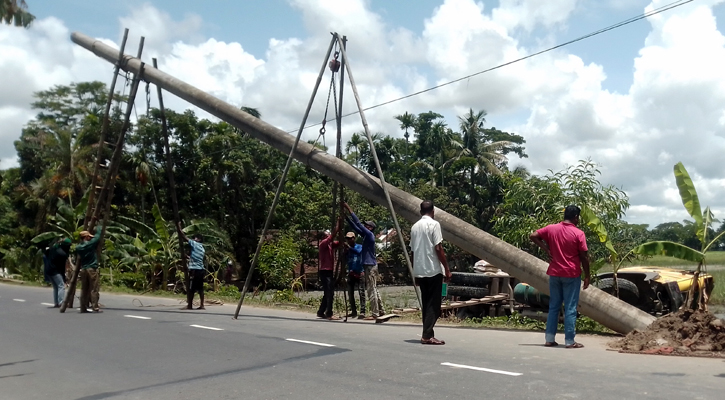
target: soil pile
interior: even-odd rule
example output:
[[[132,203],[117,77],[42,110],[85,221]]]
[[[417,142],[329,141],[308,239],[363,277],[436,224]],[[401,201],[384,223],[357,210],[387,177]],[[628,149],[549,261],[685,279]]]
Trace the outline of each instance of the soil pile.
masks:
[[[702,311],[682,310],[658,319],[644,331],[635,330],[622,339],[610,343],[610,347],[626,352],[637,352],[651,354],[664,354],[710,356],[725,357],[725,321],[716,318],[712,313]]]

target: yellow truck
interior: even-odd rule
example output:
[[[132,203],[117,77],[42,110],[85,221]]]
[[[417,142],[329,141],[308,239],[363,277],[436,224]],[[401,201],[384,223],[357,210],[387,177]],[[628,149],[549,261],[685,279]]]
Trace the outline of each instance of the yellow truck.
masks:
[[[695,271],[656,267],[629,267],[620,269],[617,274],[617,279],[620,299],[644,311],[656,316],[664,315],[680,308],[684,303],[693,284]],[[519,283],[514,289],[514,298],[517,303],[523,304],[533,311],[548,311],[548,297],[524,283]],[[613,272],[605,272],[597,275],[593,285],[610,294],[614,294],[614,285]],[[701,274],[698,280],[699,282],[698,288],[703,288],[709,297],[714,287],[714,278],[708,274]]]

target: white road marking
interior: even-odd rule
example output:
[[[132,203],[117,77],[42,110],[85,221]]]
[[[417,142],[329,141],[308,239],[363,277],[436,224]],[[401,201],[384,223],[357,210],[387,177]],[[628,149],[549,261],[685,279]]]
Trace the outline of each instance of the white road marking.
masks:
[[[26,300],[22,299],[13,299],[13,301],[20,302],[26,302]]]
[[[335,347],[335,345],[317,342],[301,340],[289,338],[285,339],[288,341],[302,343],[315,345],[325,347]]]
[[[203,326],[201,325],[196,325],[194,324],[189,326],[192,327],[198,328],[211,330],[218,331],[223,331],[224,329],[212,327]]]
[[[54,306],[54,304],[50,303],[41,303],[41,305],[50,306]]]
[[[146,320],[150,320],[152,318],[148,317],[141,316],[129,315],[124,315],[124,317],[131,318]]]
[[[522,373],[512,372],[485,368],[451,363],[445,362],[440,365],[449,366],[454,368],[458,368],[469,369],[479,371],[506,375],[513,376],[519,376],[523,375]]]

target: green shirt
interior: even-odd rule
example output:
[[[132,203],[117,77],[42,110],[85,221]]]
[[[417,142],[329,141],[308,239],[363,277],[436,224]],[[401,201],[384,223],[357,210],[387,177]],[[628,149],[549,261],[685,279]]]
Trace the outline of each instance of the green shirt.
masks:
[[[96,233],[94,237],[90,240],[77,245],[75,249],[76,253],[79,255],[81,262],[82,269],[98,268],[97,255],[97,246],[99,242],[102,230],[101,226],[96,227]]]

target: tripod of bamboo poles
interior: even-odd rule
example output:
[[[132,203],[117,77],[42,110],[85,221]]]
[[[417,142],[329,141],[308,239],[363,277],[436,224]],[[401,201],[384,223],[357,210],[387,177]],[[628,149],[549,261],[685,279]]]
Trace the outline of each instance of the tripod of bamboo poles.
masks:
[[[103,217],[101,234],[99,242],[103,243],[111,207],[113,195],[113,190],[120,165],[126,134],[130,126],[130,119],[139,85],[143,74],[143,62],[138,74],[134,75],[132,82],[122,126],[117,139],[109,167],[102,187],[97,199],[93,197],[96,188],[100,163],[103,157],[103,148],[107,134],[109,124],[111,103],[113,98],[116,81],[120,68],[124,62],[124,51],[129,29],[125,29],[124,35],[117,62],[114,69],[114,74],[106,106],[97,156],[89,196],[89,200],[84,219],[84,230],[93,230],[99,217]],[[79,258],[74,265],[73,272],[65,298],[59,310],[62,314],[72,302],[81,267]],[[142,54],[145,38],[141,36],[139,44],[137,56],[140,60]],[[98,245],[98,252],[102,251],[102,246]]]
[[[405,244],[398,220],[388,191],[385,182],[384,177],[370,132],[361,102],[355,85],[346,51],[346,39],[341,38],[339,34],[334,32],[326,53],[311,96],[298,131],[294,144],[291,149],[269,212],[258,243],[233,319],[237,319],[245,297],[250,285],[253,276],[260,252],[272,219],[281,193],[284,189],[287,175],[312,106],[322,79],[329,58],[333,48],[337,44],[343,44],[339,47],[342,57],[342,68],[347,71],[349,82],[353,92],[365,132],[380,180],[380,184],[384,192],[386,200],[406,261],[411,278],[414,276],[411,262]],[[415,287],[419,304],[422,304],[419,288]],[[338,143],[338,153],[341,147]],[[342,123],[338,121],[338,127]]]

